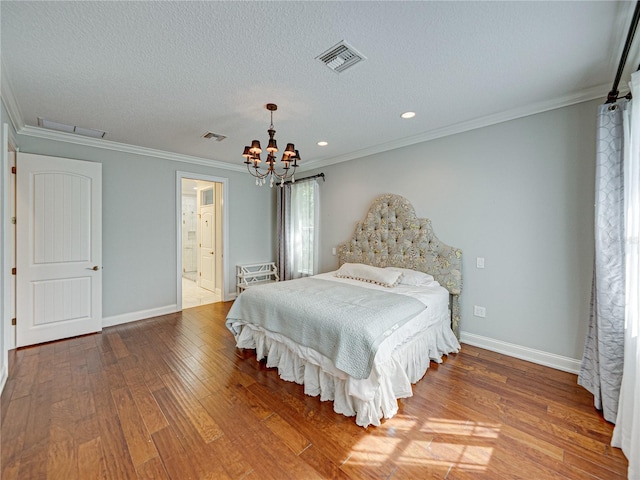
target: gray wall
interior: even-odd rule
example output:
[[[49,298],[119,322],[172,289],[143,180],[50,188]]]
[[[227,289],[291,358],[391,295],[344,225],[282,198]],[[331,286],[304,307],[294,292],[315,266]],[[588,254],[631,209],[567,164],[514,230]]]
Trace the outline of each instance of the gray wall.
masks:
[[[587,323],[593,256],[593,190],[595,147],[595,112],[599,101],[592,101],[299,174],[303,176],[323,171],[328,179],[321,186],[321,271],[332,270],[338,265],[330,249],[348,239],[374,197],[387,192],[403,195],[413,203],[419,216],[430,218],[441,240],[464,250],[462,331],[576,359],[581,358]],[[229,178],[230,219],[228,292],[234,292],[234,265],[274,259],[274,195],[270,188],[256,188],[247,174],[21,136],[17,137],[21,151],[103,162],[104,316],[111,316],[166,306],[176,301],[175,171],[180,170]],[[483,320],[472,315],[474,304],[486,307],[488,316]],[[485,257],[486,269],[475,269],[477,256]]]
[[[229,271],[226,280],[226,292],[235,293],[235,265],[273,260],[271,195],[268,188],[257,188],[248,174],[198,165],[77,145],[69,143],[19,135],[18,144],[22,152],[99,162],[103,165],[103,315],[107,317],[163,307],[177,303],[176,171],[210,175],[228,179],[229,241],[226,251],[229,261]]]
[[[327,180],[321,187],[321,271],[329,271],[337,267],[337,257],[332,256],[331,248],[351,238],[356,221],[363,217],[374,198],[383,193],[401,194],[412,202],[419,216],[430,218],[436,233],[442,241],[463,250],[462,331],[575,359],[581,358],[587,326],[593,258],[593,219],[595,152],[595,120],[598,101],[592,101],[306,172],[304,176],[323,171]],[[483,319],[473,316],[473,305],[486,306],[487,316]],[[485,257],[486,269],[476,269],[476,257]]]

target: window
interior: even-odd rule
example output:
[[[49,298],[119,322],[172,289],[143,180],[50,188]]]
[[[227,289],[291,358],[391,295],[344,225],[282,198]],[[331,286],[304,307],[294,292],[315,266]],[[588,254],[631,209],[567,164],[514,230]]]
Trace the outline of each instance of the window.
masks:
[[[318,270],[319,232],[318,226],[319,216],[319,187],[316,180],[308,180],[291,184],[286,184],[280,190],[278,200],[278,271],[282,281],[316,274]]]
[[[208,188],[201,191],[201,201],[200,203],[202,206],[207,205],[213,205],[214,203],[214,191],[213,187],[209,188]]]
[[[318,185],[316,181],[308,181],[291,185],[291,219],[292,225],[290,242],[292,242],[292,249],[294,257],[294,277],[309,276],[317,273],[318,232],[316,226],[317,222],[318,198]]]

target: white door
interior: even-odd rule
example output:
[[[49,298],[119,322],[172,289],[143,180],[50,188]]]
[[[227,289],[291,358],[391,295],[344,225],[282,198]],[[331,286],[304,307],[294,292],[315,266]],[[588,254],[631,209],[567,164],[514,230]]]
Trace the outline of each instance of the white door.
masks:
[[[17,300],[17,347],[102,331],[102,217],[101,164],[61,158],[18,153],[17,162],[17,229],[16,236]]]
[[[214,205],[204,205],[200,207],[199,221],[200,235],[200,287],[213,291],[215,288],[215,216]]]

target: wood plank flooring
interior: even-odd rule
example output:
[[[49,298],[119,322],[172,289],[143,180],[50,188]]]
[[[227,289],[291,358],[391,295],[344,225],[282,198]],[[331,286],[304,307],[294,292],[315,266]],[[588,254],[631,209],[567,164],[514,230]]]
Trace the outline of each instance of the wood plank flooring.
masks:
[[[355,425],[354,420],[332,412],[332,403],[304,395],[302,386],[280,380],[275,370],[255,361],[255,353],[238,351],[223,322],[231,303],[220,303],[188,309],[183,312],[106,329],[101,333],[10,351],[10,375],[1,398],[2,419],[0,476],[3,480],[50,479],[366,479],[626,479],[627,461],[620,451],[609,446],[612,428],[592,406],[592,396],[576,384],[576,376],[469,346],[440,365],[434,363],[414,389],[414,396],[401,401],[399,414],[379,427],[364,429]]]

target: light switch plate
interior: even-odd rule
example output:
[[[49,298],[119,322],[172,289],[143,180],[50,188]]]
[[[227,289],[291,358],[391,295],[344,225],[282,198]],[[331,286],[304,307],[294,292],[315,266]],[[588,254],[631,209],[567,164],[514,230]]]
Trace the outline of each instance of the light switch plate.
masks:
[[[474,316],[485,318],[486,316],[486,308],[481,306],[475,306],[474,304]]]

